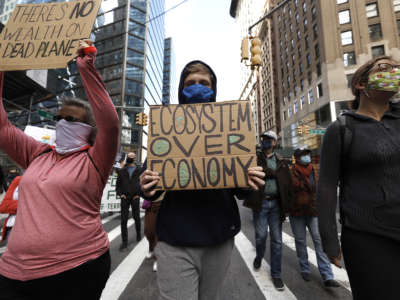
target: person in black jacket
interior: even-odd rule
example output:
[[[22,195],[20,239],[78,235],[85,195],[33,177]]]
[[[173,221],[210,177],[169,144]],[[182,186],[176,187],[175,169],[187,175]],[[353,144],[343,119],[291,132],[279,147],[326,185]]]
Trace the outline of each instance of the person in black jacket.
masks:
[[[354,299],[398,299],[398,272],[400,265],[400,111],[392,107],[390,100],[399,90],[400,80],[400,66],[389,57],[378,57],[366,63],[357,70],[352,78],[351,87],[356,99],[353,103],[355,111],[349,111],[328,127],[323,139],[320,166],[320,175],[317,193],[317,203],[320,233],[324,250],[331,262],[340,267],[341,250],[343,251],[344,261],[349,277]],[[342,250],[339,243],[336,220],[337,188],[340,184],[340,207],[342,227],[341,242]]]
[[[228,269],[234,242],[234,237],[240,230],[240,216],[234,195],[240,193],[240,189],[212,189],[210,190],[197,190],[167,191],[161,204],[157,221],[157,229],[158,243],[155,251],[158,262],[158,272],[157,276],[161,299],[185,300],[190,299],[213,300],[218,299],[220,289]],[[205,102],[215,102],[216,92],[216,76],[210,67],[201,61],[193,61],[186,65],[181,75],[179,90],[179,104]],[[149,200],[156,199],[160,193],[151,189],[161,180],[158,173],[147,169],[140,177],[141,188],[144,195]],[[255,190],[264,185],[262,167],[249,168],[249,185]]]
[[[135,162],[136,160],[136,154],[132,152],[127,154],[126,164],[123,168],[118,171],[118,174],[116,186],[116,191],[117,195],[121,198],[121,232],[122,242],[120,246],[120,251],[124,251],[127,250],[128,240],[128,233],[127,224],[129,216],[129,209],[131,206],[132,214],[133,218],[135,222],[137,242],[141,240],[141,231],[140,208],[140,200],[138,187],[136,183],[138,180],[141,173],[140,171],[140,167],[136,166]]]

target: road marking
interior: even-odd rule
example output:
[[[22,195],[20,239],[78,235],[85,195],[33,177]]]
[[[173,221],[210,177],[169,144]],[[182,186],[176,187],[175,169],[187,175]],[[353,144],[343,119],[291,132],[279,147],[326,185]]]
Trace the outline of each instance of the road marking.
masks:
[[[335,279],[336,280],[344,287],[351,292],[351,290],[347,273],[345,269],[340,269],[335,266],[331,265],[332,269]],[[282,242],[291,249],[296,252],[295,242],[294,237],[293,237],[289,235],[284,232],[282,232]],[[311,264],[318,268],[318,266],[316,256],[316,252],[312,249],[308,247],[307,246],[308,255],[308,259]]]
[[[116,214],[114,214],[102,219],[102,224],[104,224],[118,217],[119,217],[120,214],[118,213]]]
[[[255,249],[251,243],[243,233],[239,231],[239,234],[235,238],[235,245],[253,277],[259,288],[266,299],[282,300],[286,300],[297,299],[291,291],[290,291],[286,285],[284,291],[277,291],[275,288],[269,275],[270,273],[270,267],[268,263],[263,258],[262,268],[258,271],[253,270],[253,261],[256,255]]]
[[[131,280],[135,274],[138,270],[146,256],[148,249],[148,244],[147,239],[143,238],[129,254],[118,266],[111,275],[107,282],[102,294],[101,300],[118,300],[120,296],[128,285]]]

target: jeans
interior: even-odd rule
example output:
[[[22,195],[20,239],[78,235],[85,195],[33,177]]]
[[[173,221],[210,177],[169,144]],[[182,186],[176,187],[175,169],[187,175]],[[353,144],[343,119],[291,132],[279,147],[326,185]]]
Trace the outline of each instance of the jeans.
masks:
[[[282,245],[282,224],[280,218],[280,208],[278,200],[263,200],[261,211],[258,212],[253,210],[253,219],[255,230],[256,252],[257,258],[263,258],[265,253],[266,244],[268,229],[269,226],[271,242],[270,241],[271,253],[271,276],[274,278],[281,278]]]
[[[318,218],[313,216],[290,216],[290,224],[295,238],[295,242],[297,255],[299,259],[300,269],[302,273],[310,273],[310,268],[308,260],[307,246],[306,241],[306,228],[308,228],[310,233],[313,240],[315,250],[316,254],[318,267],[323,281],[330,280],[334,278],[332,271],[330,262],[323,250],[320,236],[318,226]]]

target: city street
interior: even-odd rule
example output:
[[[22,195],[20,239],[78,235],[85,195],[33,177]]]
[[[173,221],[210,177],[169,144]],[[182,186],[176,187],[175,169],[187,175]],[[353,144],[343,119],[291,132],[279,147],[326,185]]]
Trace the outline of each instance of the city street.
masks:
[[[223,287],[221,300],[243,299],[252,300],[272,299],[277,300],[281,299],[318,300],[339,299],[343,300],[352,299],[348,279],[345,270],[333,267],[335,278],[343,286],[335,289],[325,289],[317,268],[315,255],[310,237],[308,235],[309,258],[311,265],[311,282],[306,282],[301,278],[291,230],[288,222],[284,223],[283,238],[284,242],[283,255],[282,278],[286,286],[285,291],[281,292],[275,290],[269,276],[269,242],[267,242],[267,252],[260,270],[254,271],[252,265],[255,254],[254,241],[254,234],[251,211],[239,204],[242,222],[242,230],[236,237],[231,266],[226,280]],[[113,215],[103,218],[104,228],[108,232],[111,244],[112,269],[110,278],[102,295],[103,300],[129,300],[133,299],[150,300],[158,300],[158,294],[156,273],[152,271],[153,261],[145,258],[148,249],[146,238],[137,243],[132,219],[128,222],[129,230],[129,252],[119,252],[120,239],[119,214],[115,213]]]

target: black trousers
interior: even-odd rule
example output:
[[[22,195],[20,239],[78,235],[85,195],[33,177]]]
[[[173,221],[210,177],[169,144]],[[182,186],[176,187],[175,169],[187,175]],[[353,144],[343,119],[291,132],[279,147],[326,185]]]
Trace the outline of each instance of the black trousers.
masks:
[[[136,231],[137,237],[141,238],[141,232],[140,209],[140,199],[139,197],[135,199],[129,198],[131,199],[121,199],[121,232],[122,242],[126,244],[127,244],[128,240],[128,233],[127,224],[129,217],[129,208],[131,207],[132,212],[132,216],[135,222]]]
[[[0,300],[56,300],[99,300],[102,292],[109,277],[111,261],[109,250],[97,259],[89,261],[75,268],[52,276],[26,281],[13,280],[0,275]]]
[[[400,284],[399,269],[400,271],[400,242],[384,237],[364,232],[354,230],[344,227],[341,236],[344,261],[349,278],[354,300],[396,300],[400,299],[398,288]]]

